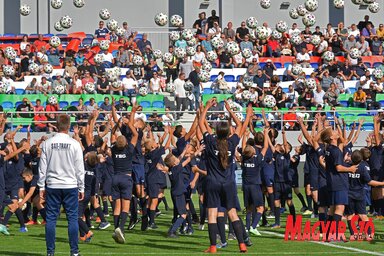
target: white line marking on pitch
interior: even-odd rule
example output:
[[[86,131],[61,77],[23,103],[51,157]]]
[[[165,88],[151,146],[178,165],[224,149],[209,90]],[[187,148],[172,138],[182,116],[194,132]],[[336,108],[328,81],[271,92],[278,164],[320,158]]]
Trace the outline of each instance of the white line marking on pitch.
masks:
[[[384,253],[374,252],[351,247],[347,247],[330,243],[327,243],[315,241],[311,241],[309,242],[313,243],[330,247],[342,249],[363,253],[371,255],[375,255],[384,256]],[[283,234],[267,231],[261,231],[261,233],[266,233],[264,234],[272,235],[280,237],[284,237],[284,235]]]

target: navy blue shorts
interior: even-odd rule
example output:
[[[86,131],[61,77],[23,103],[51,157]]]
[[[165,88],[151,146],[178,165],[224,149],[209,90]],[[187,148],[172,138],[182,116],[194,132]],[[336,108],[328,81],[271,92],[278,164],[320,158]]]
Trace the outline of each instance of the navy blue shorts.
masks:
[[[345,208],[345,214],[349,215],[358,214],[367,214],[366,208],[366,204],[365,199],[359,200],[349,198],[349,201]]]
[[[367,185],[366,184],[364,188],[365,198],[366,206],[371,206],[372,202],[371,204],[371,186]]]
[[[321,207],[326,207],[330,205],[329,200],[329,194],[326,184],[325,186],[321,186],[318,190],[318,205]]]
[[[223,207],[229,210],[233,208],[236,208],[237,204],[237,200],[236,185],[233,181],[229,181],[225,183],[219,183],[211,179],[207,179],[206,188],[205,199],[207,204],[207,208],[216,208]]]
[[[329,192],[330,196],[330,205],[348,205],[348,199],[349,199],[348,195],[348,191],[331,191]]]
[[[264,186],[269,187],[273,187],[274,181],[274,175],[268,174],[264,174],[262,177],[262,182]]]
[[[24,189],[24,182],[22,178],[21,179],[21,175],[20,178],[18,180],[18,188],[20,189]]]
[[[174,196],[172,194],[172,200],[174,207],[176,213],[181,216],[182,215],[187,213],[186,206],[186,202],[184,194],[176,196]]]
[[[145,170],[144,165],[138,164],[133,164],[133,172],[132,176],[134,184],[137,185],[141,185],[145,183]]]
[[[319,178],[319,174],[318,170],[315,170],[313,171],[309,174],[310,178],[310,187],[311,191],[317,191],[319,188],[319,184],[318,180]]]
[[[160,194],[161,185],[156,183],[149,183],[147,187],[147,192],[149,197],[152,198],[158,198],[159,192]]]
[[[256,207],[259,207],[264,205],[263,200],[263,194],[261,189],[261,185],[257,185],[253,184],[254,185],[243,185],[243,190],[244,206],[247,207],[252,206]]]
[[[304,173],[304,186],[308,186],[306,185],[310,184],[310,174],[308,173]]]
[[[127,174],[118,174],[113,177],[112,184],[112,196],[113,200],[121,199],[130,200],[131,200],[132,195],[133,185],[132,177]]]
[[[191,187],[189,185],[186,190],[186,192],[184,192],[185,200],[186,202],[190,202],[191,201],[192,191]]]
[[[84,214],[86,208],[87,208],[91,198],[91,194],[89,192],[85,192],[84,199],[81,201],[79,201],[78,208],[78,218],[82,218]]]
[[[206,182],[204,178],[203,180],[199,180],[197,183],[196,188],[198,192],[199,196],[200,195],[204,194],[205,185],[203,184]]]
[[[112,178],[110,179],[105,179],[102,184],[102,195],[105,196],[111,196],[112,194]]]
[[[292,188],[298,188],[299,186],[299,178],[298,173],[299,172],[295,171],[292,177]]]
[[[278,182],[274,184],[274,194],[275,200],[284,199],[288,200],[292,199],[292,188],[290,184],[279,182]]]
[[[19,189],[20,188],[16,187],[10,190],[6,191],[6,195],[7,195],[9,199],[14,200],[18,200],[19,198],[18,194],[19,190]]]

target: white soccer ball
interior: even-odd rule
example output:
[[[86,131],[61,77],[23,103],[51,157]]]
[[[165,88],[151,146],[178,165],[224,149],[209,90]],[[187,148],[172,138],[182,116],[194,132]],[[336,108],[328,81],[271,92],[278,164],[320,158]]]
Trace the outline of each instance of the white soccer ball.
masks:
[[[310,12],[313,12],[317,10],[318,8],[319,3],[318,2],[317,0],[307,0],[305,1],[305,5],[306,9]]]
[[[335,8],[340,9],[344,7],[344,0],[335,0],[333,1]]]
[[[216,36],[215,35],[212,39],[211,37],[211,42],[212,46],[216,49],[220,49],[224,47],[225,43],[224,42],[220,37]]]
[[[351,48],[349,54],[352,59],[356,59],[360,57],[361,57],[361,53],[360,53],[359,49],[355,48]]]
[[[249,90],[243,90],[242,94],[242,98],[245,100],[249,100],[251,96],[251,94]]]
[[[58,22],[55,22],[54,26],[55,30],[59,32],[64,30],[64,29],[61,24],[60,21],[56,21]]]
[[[194,86],[194,84],[192,82],[188,81],[184,84],[184,90],[189,92],[190,90],[191,92]]]
[[[118,27],[118,22],[116,20],[112,19],[110,19],[107,23],[107,28],[111,31],[115,31]]]
[[[263,100],[263,102],[265,106],[265,107],[270,108],[271,108],[275,107],[276,103],[276,99],[271,95],[266,95]]]
[[[243,57],[247,59],[251,57],[252,56],[252,52],[249,48],[245,48],[242,52]]]
[[[53,72],[53,66],[50,64],[48,63],[44,65],[44,69],[43,67],[45,73],[49,74]]]
[[[102,63],[104,58],[102,54],[97,54],[93,57],[95,58],[93,59],[96,64],[101,64]]]
[[[316,88],[317,84],[316,80],[312,78],[308,78],[307,80],[306,78],[305,85],[306,85],[308,89],[312,90]]]
[[[373,70],[373,73],[372,73],[375,78],[379,80],[383,78],[384,75],[382,70],[379,68],[377,68]]]
[[[244,121],[244,115],[242,113],[238,112],[235,113],[236,117],[240,120],[238,121],[242,121],[240,122]]]
[[[53,87],[53,93],[56,94],[60,95],[65,93],[65,89],[67,88],[63,87],[65,86],[61,84],[57,84],[57,85]]]
[[[253,86],[253,77],[249,76],[244,76],[243,79],[243,84],[245,88],[248,88]]]
[[[51,4],[52,8],[56,9],[60,9],[62,7],[63,1],[61,0],[51,0]]]
[[[183,48],[178,47],[174,48],[174,55],[177,57],[175,58],[182,59],[186,56],[186,50]]]
[[[218,57],[217,53],[214,51],[208,51],[207,54],[206,59],[207,57],[207,60],[211,62],[215,61]]]
[[[0,93],[6,93],[7,87],[1,80],[0,83]]]
[[[20,14],[24,16],[28,16],[31,12],[31,7],[29,5],[25,4],[21,5],[19,10]]]
[[[106,75],[107,80],[109,81],[113,81],[117,80],[118,76],[114,70],[112,69],[108,70],[107,70],[105,75]]]
[[[26,209],[27,205],[25,202],[22,206],[21,210],[24,211]],[[20,198],[19,200],[19,204],[20,203],[24,200]]]
[[[48,103],[52,105],[56,105],[58,102],[57,98],[54,96],[50,96],[48,99]]]
[[[110,41],[108,40],[102,40],[99,42],[99,46],[101,50],[105,51],[109,49],[110,45]]]
[[[273,30],[271,35],[273,39],[274,38],[276,40],[280,40],[282,37],[283,36],[282,33],[278,32],[280,31],[274,30]]]
[[[249,17],[246,21],[246,25],[249,27],[247,28],[254,29],[257,27],[258,23],[257,19],[254,17]]]
[[[15,70],[13,66],[11,65],[7,65],[3,66],[3,71],[4,75],[9,76],[13,76],[15,74]]]
[[[276,29],[278,32],[283,33],[287,31],[288,30],[288,26],[286,22],[284,21],[279,21],[276,25]]]
[[[40,69],[39,70],[39,65],[35,63],[30,63],[32,64],[29,64],[28,68],[29,72],[34,74],[38,74]]]
[[[148,89],[145,87],[140,87],[139,90],[139,94],[142,96],[146,96],[148,93]]]
[[[169,36],[170,40],[175,42],[176,41],[180,39],[180,33],[177,31],[172,31]]]
[[[326,61],[329,62],[334,60],[335,57],[333,52],[329,51],[327,51],[323,54],[322,58]]]
[[[115,30],[116,35],[120,37],[123,37],[125,32],[124,28],[120,27],[116,27],[118,28]]]
[[[300,35],[294,35],[290,38],[290,42],[294,45],[300,45],[302,43],[302,39]]]
[[[118,89],[122,87],[123,85],[122,86],[122,81],[118,80],[114,81],[111,83],[111,85],[112,87],[116,89]]]
[[[294,8],[290,10],[289,13],[290,17],[293,19],[298,19],[300,15],[298,13],[297,8]]]
[[[52,36],[49,40],[49,43],[51,47],[55,48],[59,47],[61,43],[61,39],[60,38],[56,36]]]
[[[203,82],[208,82],[210,79],[210,73],[204,70],[201,70],[199,74],[198,75],[200,81]]]
[[[250,29],[249,32],[249,36],[250,40],[255,41],[257,38],[256,34],[256,30],[254,29]]]
[[[189,56],[194,56],[196,54],[196,50],[194,46],[190,46],[186,47],[186,54]]]
[[[132,60],[133,64],[133,65],[138,66],[144,65],[143,64],[143,59],[142,57],[138,55],[134,55]]]
[[[212,64],[209,62],[205,62],[202,66],[202,70],[204,70],[208,72],[210,72],[212,69]]]
[[[193,39],[187,41],[187,45],[190,46],[196,46],[197,42],[195,37],[191,38]]]
[[[95,92],[95,88],[96,88],[94,83],[88,82],[87,82],[84,87],[86,92],[91,94]]]
[[[228,42],[225,48],[226,48],[226,52],[231,56],[233,56],[239,53],[240,52],[240,48],[238,44],[236,43],[238,42],[232,41],[230,42]]]
[[[40,60],[40,63],[44,63],[48,62],[48,56],[46,54],[42,54],[38,59]]]
[[[100,9],[99,16],[102,20],[108,20],[111,16],[111,15],[108,9],[102,9],[101,11]]]
[[[163,62],[167,63],[171,63],[173,59],[173,57],[172,53],[167,52],[163,54]]]
[[[308,13],[308,12],[304,5],[301,4],[297,6],[297,11],[299,15],[299,16],[303,16]]]
[[[369,4],[373,3],[376,1],[374,0],[363,0],[364,3]]]
[[[313,26],[316,22],[316,18],[314,14],[312,13],[307,13],[307,15],[306,13],[302,19],[302,21],[305,26],[309,26],[309,27]]]
[[[82,8],[85,4],[85,1],[83,0],[73,0],[73,2],[74,6],[78,8]]]
[[[13,47],[9,46],[7,48],[6,46],[4,53],[5,57],[11,60],[15,59],[17,57],[17,53]]]
[[[302,65],[296,64],[293,66],[292,67],[291,71],[294,75],[298,75],[302,73],[303,72],[303,68],[300,66]]]
[[[176,88],[176,86],[172,83],[167,83],[166,86],[166,91],[170,93],[171,93],[175,92]]]
[[[369,11],[373,13],[375,13],[379,12],[380,8],[380,6],[378,2],[372,2],[374,3],[370,3],[368,7]]]
[[[261,7],[265,9],[266,9],[270,8],[271,4],[271,0],[261,0],[260,3]]]
[[[311,38],[311,43],[316,46],[318,46],[320,44],[321,40],[320,36],[318,35],[312,35]]]
[[[60,22],[61,26],[66,29],[70,29],[68,28],[72,27],[73,21],[71,17],[67,15],[62,17],[61,16]]]
[[[363,0],[352,0],[352,3],[357,5],[361,5],[363,2]]]
[[[188,29],[184,29],[182,32],[182,38],[187,41],[192,40],[192,39],[194,36],[194,34],[192,30]]]
[[[159,14],[156,14],[154,19],[156,24],[159,26],[165,26],[168,22],[168,16],[166,14],[162,13],[157,13]]]
[[[263,40],[267,39],[269,35],[269,32],[267,28],[263,26],[260,26],[256,28],[256,35],[258,39]]]
[[[175,27],[179,27],[183,24],[183,20],[181,16],[179,15],[172,15],[170,19],[170,24]]]
[[[161,59],[162,58],[162,54],[161,50],[157,49],[153,51],[154,58],[157,59]]]

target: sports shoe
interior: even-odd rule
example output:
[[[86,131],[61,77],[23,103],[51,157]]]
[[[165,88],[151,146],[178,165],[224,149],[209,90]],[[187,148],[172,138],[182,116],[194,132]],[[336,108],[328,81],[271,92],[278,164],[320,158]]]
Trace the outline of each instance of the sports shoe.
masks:
[[[116,243],[118,243],[117,239],[116,232],[113,232],[112,237]]]
[[[93,238],[93,234],[94,235],[92,231],[89,231],[85,236],[81,237],[80,236],[80,240],[84,242],[85,243],[90,243],[92,238]]]
[[[169,232],[167,236],[169,238],[179,238],[179,236],[175,233],[171,232],[173,233]]]
[[[104,217],[106,218],[111,216],[107,213],[104,213]]]
[[[312,213],[311,216],[311,218],[316,218],[317,220],[318,216],[318,215]]]
[[[301,211],[302,213],[306,211],[307,209],[308,211],[308,208],[304,206],[300,209],[300,213]]]
[[[255,228],[251,227],[249,231],[249,233],[250,233],[256,236],[261,236],[260,232],[256,229],[258,228]]]
[[[216,246],[212,246],[212,244],[208,249],[203,252],[206,253],[217,253],[217,250]]]
[[[6,226],[5,226],[1,224],[0,225],[0,233],[1,233],[8,236],[9,234],[10,236],[10,234],[7,229]]]
[[[97,217],[95,222],[97,223],[101,223],[101,219],[98,217]]]
[[[247,248],[245,244],[246,243],[240,243],[239,246],[240,253],[246,253],[247,252]]]
[[[250,238],[248,236],[245,240],[244,238],[244,243],[245,243],[247,247],[251,247],[253,244]]]
[[[71,253],[70,256],[81,256],[80,253]]]
[[[156,211],[155,216],[156,217],[160,216],[162,213],[160,210],[158,211]]]
[[[305,210],[307,211],[304,211],[302,215],[311,215],[312,213],[313,212],[309,210]]]
[[[236,238],[235,234],[231,233],[229,233],[228,236],[228,240],[236,240]]]
[[[276,224],[274,224],[270,227],[273,229],[277,229],[281,227],[281,226],[275,223]]]
[[[203,231],[205,227],[205,225],[203,224],[199,224],[198,229],[198,230]]]
[[[24,233],[28,232],[28,229],[25,227],[20,227],[19,232]]]
[[[275,218],[274,214],[271,213],[266,216],[267,219],[271,219]]]
[[[25,224],[26,226],[31,225],[37,225],[41,224],[37,221],[29,220],[31,221],[29,221],[26,223]]]
[[[194,231],[195,230],[191,227],[189,227],[186,232],[187,235],[193,235]]]
[[[158,228],[156,224],[154,223],[153,223],[149,225],[148,228],[149,229],[157,229]]]
[[[101,222],[98,227],[99,230],[104,230],[111,226],[112,225],[108,222]]]
[[[228,244],[226,241],[225,243],[221,243],[220,242],[219,247],[218,246],[217,244],[216,246],[217,248],[220,248],[222,249],[227,247],[228,245]]]
[[[123,244],[125,243],[125,238],[123,233],[119,227],[115,229],[116,239],[118,243]]]
[[[47,255],[45,256],[54,256],[54,254],[52,253],[47,253]]]
[[[137,220],[131,220],[128,226],[128,230],[130,230],[134,229],[134,228],[136,225],[137,224],[140,222],[140,219],[135,219]]]

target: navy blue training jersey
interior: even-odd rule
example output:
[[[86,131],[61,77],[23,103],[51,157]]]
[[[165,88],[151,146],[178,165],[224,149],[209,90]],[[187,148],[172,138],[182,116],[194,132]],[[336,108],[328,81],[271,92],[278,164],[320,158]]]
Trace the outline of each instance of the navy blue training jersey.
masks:
[[[134,147],[131,143],[127,143],[129,144],[124,148],[123,149],[119,149],[115,146],[111,146],[112,157],[114,165],[114,173],[115,175],[120,174],[130,174],[132,171],[132,159],[134,152]]]
[[[259,149],[256,149],[256,154],[252,157],[247,159],[243,159],[242,164],[242,179],[243,185],[258,185],[262,184],[261,179],[261,171],[263,166],[264,158]]]
[[[27,183],[28,182],[24,182],[24,189],[27,194],[32,187],[37,187],[38,178],[37,176],[33,176],[32,180],[31,181]]]
[[[139,129],[138,132],[138,138],[137,142],[135,146],[135,152],[133,156],[133,164],[139,164],[144,165],[145,163],[145,158],[143,154],[142,153],[141,145],[142,143],[142,139],[144,134],[142,130]],[[122,135],[126,137],[127,141],[130,142],[133,135],[130,129],[127,125],[123,124],[121,129]]]
[[[354,173],[348,173],[349,179],[349,197],[356,200],[364,200],[365,197],[364,188],[371,180],[371,178],[369,174],[370,169],[367,162],[363,161],[359,164],[357,171]]]
[[[331,191],[347,191],[348,189],[348,173],[342,172],[338,172],[336,168],[337,165],[345,166],[343,159],[342,151],[336,146],[332,145],[328,145],[325,152],[326,171],[327,177],[327,182],[328,190]]]
[[[368,161],[371,171],[374,170],[381,170],[383,161],[383,157],[384,151],[382,145],[377,145],[379,146],[373,146],[369,148],[371,152],[371,155]]]
[[[34,175],[38,175],[39,173],[38,169],[39,165],[40,157],[35,157],[37,158],[32,158],[30,162],[30,166],[32,170],[33,174]]]
[[[169,172],[169,176],[171,184],[171,192],[172,196],[177,196],[181,195],[185,192],[186,192],[184,181],[184,168],[182,167],[182,163],[180,162],[179,164],[171,168]]]
[[[289,178],[289,173],[290,155],[288,154],[283,154],[275,152],[275,173],[274,178],[275,182],[288,182],[292,180],[290,176]]]
[[[349,142],[348,144],[344,146],[343,151],[343,156],[345,156],[347,154],[352,155],[352,150],[353,146],[352,142]]]
[[[4,169],[4,156],[2,155],[0,155],[0,191],[3,190],[5,190],[5,186]]]
[[[318,176],[319,187],[323,187],[327,185],[327,176],[326,171],[321,165],[319,168],[319,178]],[[318,149],[316,149],[316,151],[319,159],[321,156],[325,156],[325,148],[324,144],[320,144]]]
[[[240,140],[239,136],[236,133],[227,139],[228,147],[228,167],[225,169],[222,167],[219,158],[219,153],[217,145],[217,137],[209,134],[210,133],[204,133],[204,140],[206,147],[205,149],[206,153],[206,163],[208,175],[212,180],[219,183],[223,183],[232,179],[231,174],[232,176],[231,165],[234,158],[235,150]]]
[[[183,152],[189,141],[185,140],[185,137],[181,137],[180,139],[179,137],[176,143],[176,149],[171,152],[177,157],[180,156]]]
[[[93,167],[89,166],[85,161],[84,165],[85,171],[85,180],[84,178],[85,191],[91,191],[93,187],[94,183],[94,179],[96,175],[96,173],[97,165]]]
[[[148,181],[150,183],[155,183],[157,184],[163,180],[163,176],[161,171],[157,169],[157,164],[161,162],[162,161],[162,157],[165,153],[165,148],[163,147],[158,147],[145,155],[146,163],[145,167],[146,169]]]
[[[19,155],[19,159],[15,160],[14,158],[9,160],[5,162],[4,166],[4,170],[5,186],[7,191],[10,190],[14,189],[21,183],[19,183],[22,179],[21,175],[24,168],[24,163],[23,159],[21,155]]]
[[[106,161],[97,165],[97,172],[100,173],[103,180],[110,179],[112,179],[114,172],[113,161],[111,157],[107,156],[106,159]]]

